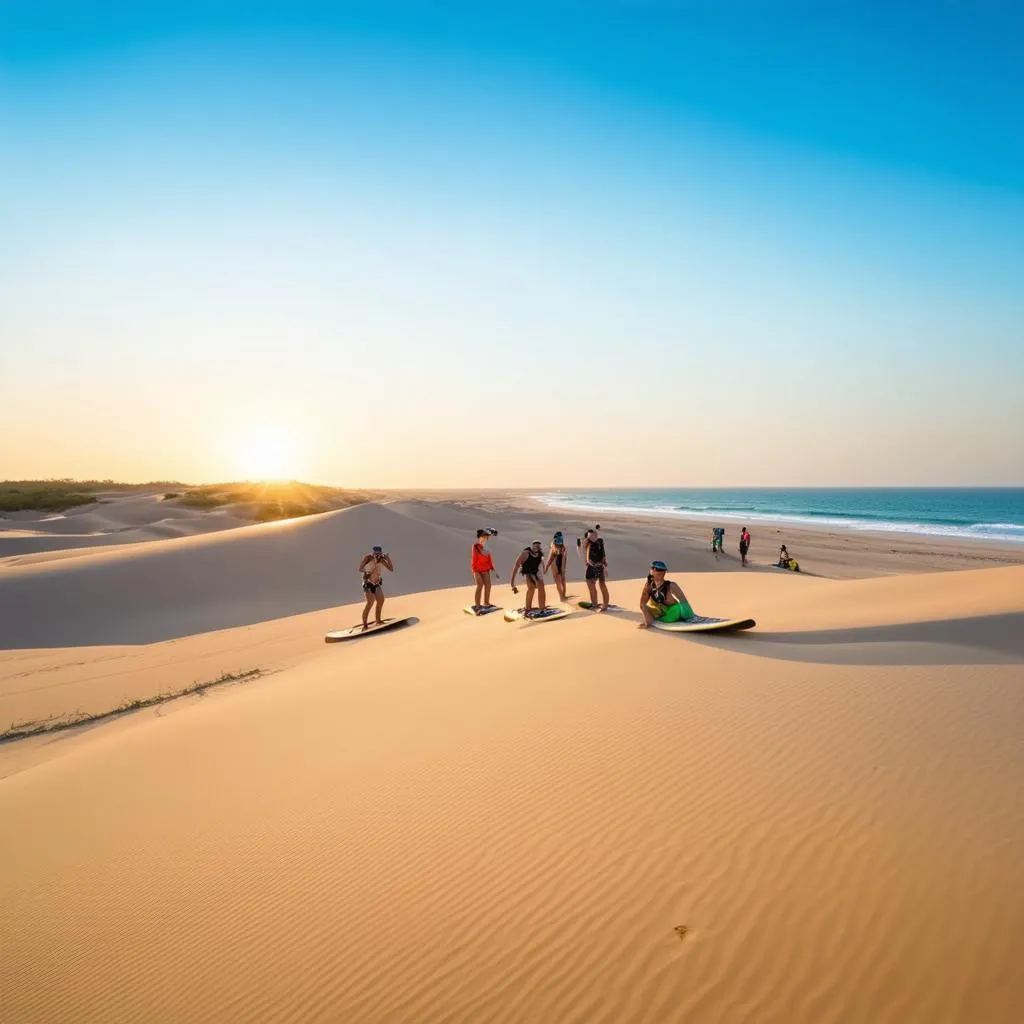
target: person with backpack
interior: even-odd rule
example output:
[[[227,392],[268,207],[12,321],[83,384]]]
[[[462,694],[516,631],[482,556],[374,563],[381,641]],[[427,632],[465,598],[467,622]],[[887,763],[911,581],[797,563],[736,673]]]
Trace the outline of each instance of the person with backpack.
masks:
[[[654,621],[666,623],[680,622],[694,617],[694,612],[680,587],[674,582],[666,578],[667,566],[663,561],[655,560],[651,562],[649,574],[641,594],[640,609],[644,619],[637,627],[643,629],[649,628]]]
[[[533,607],[533,599],[536,591],[538,598],[538,613],[543,613],[546,609],[546,597],[543,577],[545,570],[541,565],[544,557],[541,540],[535,540],[519,554],[511,572],[510,583],[513,594],[517,594],[518,590],[515,584],[517,574],[521,572],[527,587],[527,592],[523,612],[526,617],[530,617]]]
[[[586,531],[582,542],[577,537],[577,548],[586,565],[585,579],[589,592],[591,605],[596,612],[607,611],[610,599],[606,583],[608,564],[605,549],[604,539],[600,535],[600,524]],[[603,600],[598,603],[598,586]]]

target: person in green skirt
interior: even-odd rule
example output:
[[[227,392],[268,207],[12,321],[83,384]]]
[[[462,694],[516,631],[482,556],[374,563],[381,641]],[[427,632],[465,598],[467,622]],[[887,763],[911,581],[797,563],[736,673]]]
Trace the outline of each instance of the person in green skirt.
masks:
[[[679,585],[666,578],[667,566],[663,561],[656,560],[651,563],[649,574],[641,595],[640,609],[644,617],[638,628],[645,629],[650,627],[655,620],[665,623],[671,623],[693,618],[695,614]]]

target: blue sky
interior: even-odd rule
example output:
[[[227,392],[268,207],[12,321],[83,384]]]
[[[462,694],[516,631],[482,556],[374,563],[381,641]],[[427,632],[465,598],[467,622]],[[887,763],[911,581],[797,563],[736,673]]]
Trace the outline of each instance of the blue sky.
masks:
[[[318,481],[383,486],[726,485],[1024,483],[1024,417],[1017,388],[1024,377],[1024,14],[1011,3],[860,4],[832,3],[264,4],[92,5],[0,0],[0,403],[21,426],[18,445],[3,451],[0,476],[86,475],[210,479],[243,474],[239,454],[268,437],[286,438],[292,472]]]

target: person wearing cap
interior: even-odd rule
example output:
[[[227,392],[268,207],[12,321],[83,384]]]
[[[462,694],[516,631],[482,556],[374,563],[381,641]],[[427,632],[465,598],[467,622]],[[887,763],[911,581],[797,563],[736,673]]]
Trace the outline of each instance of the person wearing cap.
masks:
[[[641,594],[640,609],[644,618],[637,628],[648,629],[655,620],[666,623],[678,622],[695,616],[693,610],[680,587],[666,578],[667,566],[663,561],[656,560],[651,563],[650,572]]]
[[[599,533],[600,525],[596,525],[593,529],[587,529],[582,543],[577,538],[577,548],[586,564],[585,577],[589,592],[591,607],[598,612],[608,611],[609,595],[605,580],[608,566],[603,539]],[[599,586],[603,600],[600,604],[597,596]]]
[[[545,571],[542,567],[543,556],[542,541],[534,540],[529,547],[523,549],[516,561],[511,572],[510,583],[514,595],[519,592],[515,584],[517,574],[521,572],[527,587],[524,612],[528,617],[532,611],[534,593],[537,592],[539,604],[537,611],[542,613],[547,607],[543,576]]]
[[[562,531],[557,531],[553,536],[548,558],[544,566],[545,573],[550,569],[560,598],[563,602],[567,599],[565,575],[566,571],[566,558],[567,552]]]
[[[382,624],[382,609],[385,598],[383,590],[383,569],[393,572],[394,566],[390,556],[383,552],[382,546],[375,545],[370,553],[364,556],[357,569],[363,576],[363,590],[366,597],[366,602],[362,614],[362,628],[368,628],[368,618],[370,610],[375,605],[375,624]]]
[[[476,540],[471,549],[471,569],[476,585],[473,610],[478,612],[483,608],[490,608],[491,577],[492,571],[496,579],[498,575],[494,568],[493,558],[485,547],[488,539],[498,531],[489,529],[477,529],[476,534]]]

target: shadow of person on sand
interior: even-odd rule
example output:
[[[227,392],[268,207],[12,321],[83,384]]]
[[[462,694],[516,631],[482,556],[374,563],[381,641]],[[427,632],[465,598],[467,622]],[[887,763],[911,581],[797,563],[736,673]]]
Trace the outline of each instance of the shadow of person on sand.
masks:
[[[726,647],[738,653],[787,661],[842,665],[900,666],[985,664],[990,665],[1024,664],[1024,613],[1015,613],[899,624],[803,631],[759,631],[711,636],[678,634],[670,639],[684,638],[688,641],[718,648]]]

